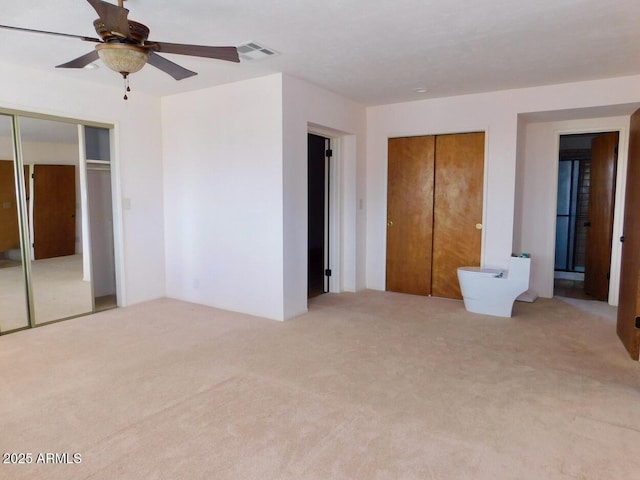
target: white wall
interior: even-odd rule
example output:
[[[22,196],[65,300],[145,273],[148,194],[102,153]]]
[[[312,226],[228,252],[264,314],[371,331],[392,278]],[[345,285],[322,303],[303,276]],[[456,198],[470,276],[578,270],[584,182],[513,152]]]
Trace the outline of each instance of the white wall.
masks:
[[[616,203],[612,249],[612,264],[609,303],[617,306],[620,266],[620,244],[618,240],[622,233],[622,218],[627,166],[629,115],[612,117],[540,122],[529,122],[523,117],[521,141],[522,141],[522,154],[518,158],[518,184],[516,217],[521,219],[516,225],[514,240],[514,250],[532,253],[531,287],[542,297],[553,297],[553,289],[557,195],[558,159],[559,139],[560,135],[591,132],[620,131],[617,176]]]
[[[283,250],[282,243],[283,221],[282,118],[282,80],[280,74],[163,98],[163,147],[164,151],[167,294],[172,297],[236,311],[277,319],[283,319]]]
[[[484,131],[486,146],[483,226],[482,265],[497,266],[506,265],[511,252],[515,165],[517,118],[503,97],[504,93],[465,96],[369,108],[367,130],[367,286],[374,289],[385,290],[387,159],[387,142],[390,137]]]
[[[77,142],[72,144],[45,142],[22,141],[22,145],[25,164],[46,164],[69,165],[78,165],[78,146]],[[77,126],[69,125],[72,129],[76,130]]]
[[[161,100],[137,91],[127,103],[121,100],[120,82],[114,77],[114,87],[100,86],[65,76],[6,65],[11,75],[0,76],[0,108],[29,111],[115,125],[114,175],[120,281],[119,290],[121,304],[135,303],[168,294],[189,300],[280,319],[296,315],[306,310],[306,131],[314,125],[335,131],[341,140],[342,169],[341,198],[342,217],[341,268],[344,290],[366,287],[384,289],[386,208],[386,147],[388,137],[486,130],[485,199],[482,264],[505,267],[515,240],[526,246],[533,239],[522,227],[514,238],[516,173],[519,115],[537,112],[564,112],[554,120],[584,118],[584,109],[640,102],[640,76],[635,76],[429,100],[367,108],[366,117],[361,106],[301,81],[280,74],[170,97]],[[532,229],[545,226],[527,222]]]
[[[22,141],[23,153],[25,164],[48,164],[71,165],[77,165],[78,161],[78,147],[77,142],[72,144],[68,143],[36,142],[30,141]],[[0,159],[13,159],[13,146],[11,137],[4,136],[0,138]],[[76,126],[70,126],[75,130]]]
[[[518,136],[519,114],[531,112],[563,112],[554,116],[566,120],[584,117],[586,107],[598,107],[601,114],[609,106],[640,102],[640,76],[632,76],[586,82],[539,87],[429,100],[368,108],[367,132],[367,287],[381,290],[385,288],[387,143],[388,137],[414,135],[434,134],[486,130],[485,194],[482,265],[506,267],[513,247],[514,231],[516,172],[516,158],[518,154]],[[545,226],[526,220],[534,230]],[[525,246],[530,239],[522,237],[518,240]]]
[[[0,109],[10,109],[115,125],[116,145],[113,170],[116,179],[114,195],[118,220],[116,226],[117,236],[116,253],[118,257],[119,285],[118,292],[120,305],[126,305],[160,297],[165,293],[163,202],[161,148],[161,120],[160,99],[136,91],[128,102],[122,101],[121,80],[114,74],[113,88],[92,84],[63,75],[27,69],[13,65],[2,65],[3,70],[12,74],[0,76]],[[123,212],[121,198],[128,198],[131,208]]]
[[[284,172],[284,315],[288,319],[307,311],[307,134],[309,130],[322,131],[337,140],[339,147],[336,152],[334,167],[338,169],[338,184],[339,202],[334,216],[339,218],[339,235],[331,245],[332,255],[337,264],[331,265],[332,270],[337,271],[340,284],[332,286],[332,291],[353,291],[364,288],[365,217],[359,201],[365,199],[365,109],[361,105],[293,77],[283,76],[284,112],[283,152]]]
[[[166,221],[167,293],[173,297],[279,320],[288,319],[307,310],[307,133],[311,125],[331,130],[340,140],[341,185],[340,209],[345,219],[340,242],[343,290],[357,289],[357,242],[365,243],[362,227],[358,238],[357,175],[358,161],[364,165],[364,108],[300,80],[277,74],[170,97],[163,98]]]

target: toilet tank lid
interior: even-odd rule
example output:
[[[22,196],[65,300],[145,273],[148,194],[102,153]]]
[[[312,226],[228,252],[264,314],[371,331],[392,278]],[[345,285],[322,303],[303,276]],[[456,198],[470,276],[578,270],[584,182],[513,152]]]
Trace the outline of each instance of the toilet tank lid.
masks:
[[[498,269],[485,268],[469,266],[470,267],[459,267],[458,270],[462,272],[476,276],[493,277],[498,277],[504,275],[505,271]]]

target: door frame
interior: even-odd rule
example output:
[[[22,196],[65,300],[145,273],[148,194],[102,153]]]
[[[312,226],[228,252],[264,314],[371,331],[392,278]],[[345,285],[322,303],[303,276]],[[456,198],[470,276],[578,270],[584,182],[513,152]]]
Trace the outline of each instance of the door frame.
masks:
[[[587,134],[613,132],[618,132],[618,152],[615,193],[614,200],[614,210],[612,244],[608,304],[614,306],[618,306],[621,266],[621,244],[619,240],[622,234],[624,211],[624,203],[626,191],[626,176],[628,153],[629,119],[623,127],[619,124],[610,126],[605,121],[596,126],[585,128],[573,128],[557,130],[555,137],[555,153],[559,156],[560,146],[560,137],[566,135]],[[553,212],[553,234],[552,238],[553,246],[553,252],[555,252],[556,224],[555,216],[557,211],[557,187],[554,191]],[[554,258],[552,256],[549,261],[551,267],[551,285],[553,285],[555,266]],[[556,187],[558,182],[558,168],[555,168],[551,180]]]
[[[329,256],[331,251],[330,230],[329,222],[331,217],[329,209],[331,204],[330,194],[332,189],[330,177],[332,158],[332,144],[331,139],[323,135],[308,133],[307,138],[308,145],[307,152],[307,265],[307,294],[309,299],[329,292],[331,281],[329,262]],[[321,246],[322,254],[320,266],[320,257],[312,258],[312,252],[311,243],[316,249]],[[313,273],[309,270],[313,268]]]
[[[307,130],[307,134],[312,134],[321,136],[329,139],[332,152],[331,163],[328,179],[330,187],[328,197],[324,200],[329,203],[328,210],[324,213],[328,214],[328,227],[329,231],[328,242],[330,246],[328,254],[328,267],[331,271],[331,276],[328,283],[329,286],[328,293],[338,293],[342,291],[342,227],[341,191],[343,174],[343,163],[341,160],[341,136],[334,131],[317,126],[309,124]],[[308,279],[308,271],[304,277]]]

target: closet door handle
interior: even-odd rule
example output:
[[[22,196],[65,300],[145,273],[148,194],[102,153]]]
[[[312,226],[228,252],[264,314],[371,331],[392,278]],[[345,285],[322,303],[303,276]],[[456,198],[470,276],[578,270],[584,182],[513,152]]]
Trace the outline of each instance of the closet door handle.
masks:
[[[392,227],[393,225],[393,221],[388,221],[387,223],[387,227]]]
[[[483,226],[481,223],[477,223],[475,226],[476,229],[481,230],[482,230]]]

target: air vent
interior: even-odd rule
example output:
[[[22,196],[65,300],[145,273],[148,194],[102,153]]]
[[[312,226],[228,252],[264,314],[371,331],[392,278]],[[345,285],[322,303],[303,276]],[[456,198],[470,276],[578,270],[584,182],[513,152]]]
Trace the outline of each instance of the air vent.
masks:
[[[242,60],[249,61],[261,60],[262,59],[280,54],[272,49],[259,44],[253,41],[250,41],[237,46],[239,56]]]

